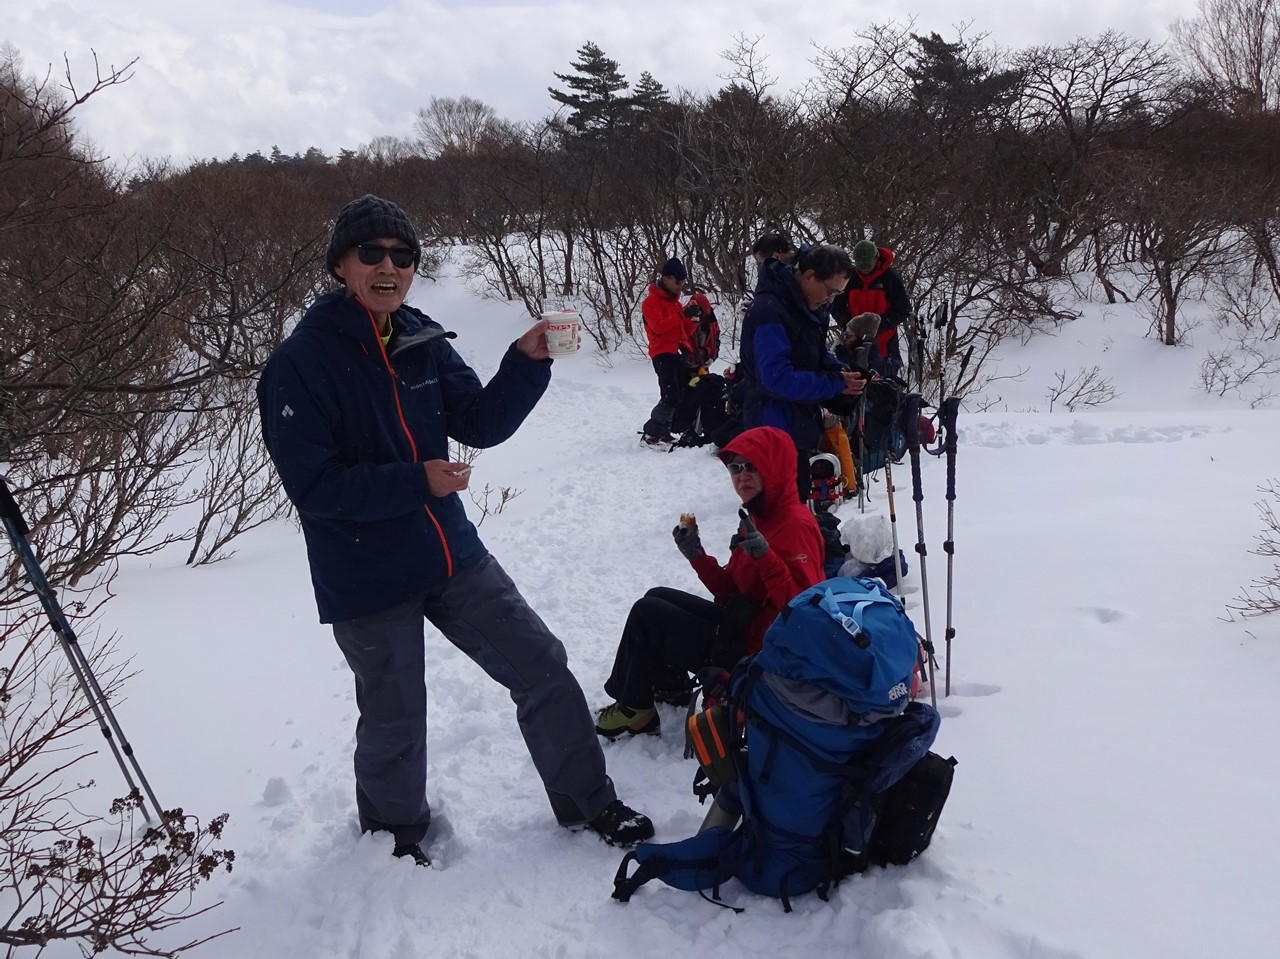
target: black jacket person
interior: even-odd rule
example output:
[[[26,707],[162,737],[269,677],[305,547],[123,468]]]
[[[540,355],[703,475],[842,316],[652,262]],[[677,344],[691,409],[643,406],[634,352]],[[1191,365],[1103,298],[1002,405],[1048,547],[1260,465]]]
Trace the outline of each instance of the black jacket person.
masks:
[[[870,369],[884,376],[898,376],[902,366],[898,333],[899,326],[910,314],[911,304],[900,276],[892,267],[894,255],[890,249],[877,246],[867,239],[856,243],[851,254],[854,268],[843,296],[837,297],[832,306],[832,317],[841,328],[852,318],[868,312],[876,314],[880,319],[879,328],[875,336],[875,344],[868,357]]]

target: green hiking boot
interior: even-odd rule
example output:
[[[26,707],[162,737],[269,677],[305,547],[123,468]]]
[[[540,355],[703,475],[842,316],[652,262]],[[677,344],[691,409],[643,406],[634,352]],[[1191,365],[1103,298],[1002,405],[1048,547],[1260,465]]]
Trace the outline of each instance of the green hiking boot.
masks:
[[[612,739],[624,733],[631,735],[660,735],[660,719],[655,708],[632,710],[615,703],[600,710],[597,714],[596,733],[608,739]]]

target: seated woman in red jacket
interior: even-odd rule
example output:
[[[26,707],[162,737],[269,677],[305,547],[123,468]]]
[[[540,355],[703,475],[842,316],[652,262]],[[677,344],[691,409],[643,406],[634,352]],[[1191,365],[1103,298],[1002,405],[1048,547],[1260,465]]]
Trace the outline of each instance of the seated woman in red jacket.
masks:
[[[739,434],[718,453],[730,472],[734,490],[743,503],[741,528],[730,540],[730,557],[725,567],[703,550],[695,518],[686,515],[673,531],[675,542],[713,598],[707,599],[665,586],[651,589],[631,609],[605,690],[615,701],[597,714],[596,732],[605,737],[658,733],[661,725],[654,704],[654,688],[674,671],[682,673],[710,666],[729,667],[743,655],[758,651],[765,631],[788,600],[823,579],[824,542],[814,515],[795,497],[797,452],[790,436],[775,427],[758,427]]]

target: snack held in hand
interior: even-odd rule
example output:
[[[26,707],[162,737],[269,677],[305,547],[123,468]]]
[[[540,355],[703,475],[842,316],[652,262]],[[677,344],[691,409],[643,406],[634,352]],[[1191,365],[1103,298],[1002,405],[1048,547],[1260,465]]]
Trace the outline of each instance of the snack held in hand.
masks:
[[[680,513],[679,523],[683,528],[692,528],[697,526],[696,516],[692,513]]]

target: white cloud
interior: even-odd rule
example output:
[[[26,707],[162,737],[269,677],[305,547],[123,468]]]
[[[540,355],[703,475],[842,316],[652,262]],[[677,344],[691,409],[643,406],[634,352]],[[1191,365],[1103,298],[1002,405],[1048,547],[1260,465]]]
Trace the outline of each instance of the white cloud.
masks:
[[[726,66],[719,56],[738,33],[761,37],[770,70],[785,88],[798,87],[811,73],[812,41],[837,46],[871,23],[908,17],[908,7],[859,0],[796,6],[769,0],[709,0],[693,3],[564,2],[442,3],[417,0],[364,0],[359,4],[325,0],[232,0],[206,5],[138,0],[97,0],[83,5],[57,0],[35,0],[6,14],[5,38],[20,50],[29,73],[52,63],[58,76],[65,51],[80,87],[92,82],[92,49],[104,65],[139,58],[130,82],[99,95],[78,113],[82,128],[103,151],[120,160],[133,156],[208,157],[279,146],[291,154],[315,145],[331,153],[383,135],[409,135],[414,113],[433,96],[472,95],[513,120],[544,116],[553,106],[546,91],[586,39],[598,43],[633,81],[646,69],[670,88],[713,89]],[[1194,12],[1194,0],[1148,0],[1119,9],[1097,0],[1069,5],[1043,0],[992,0],[963,12],[954,2],[913,2],[918,28],[945,34],[964,21],[1005,45],[1064,41],[1114,28],[1138,36],[1163,37],[1169,21]]]

